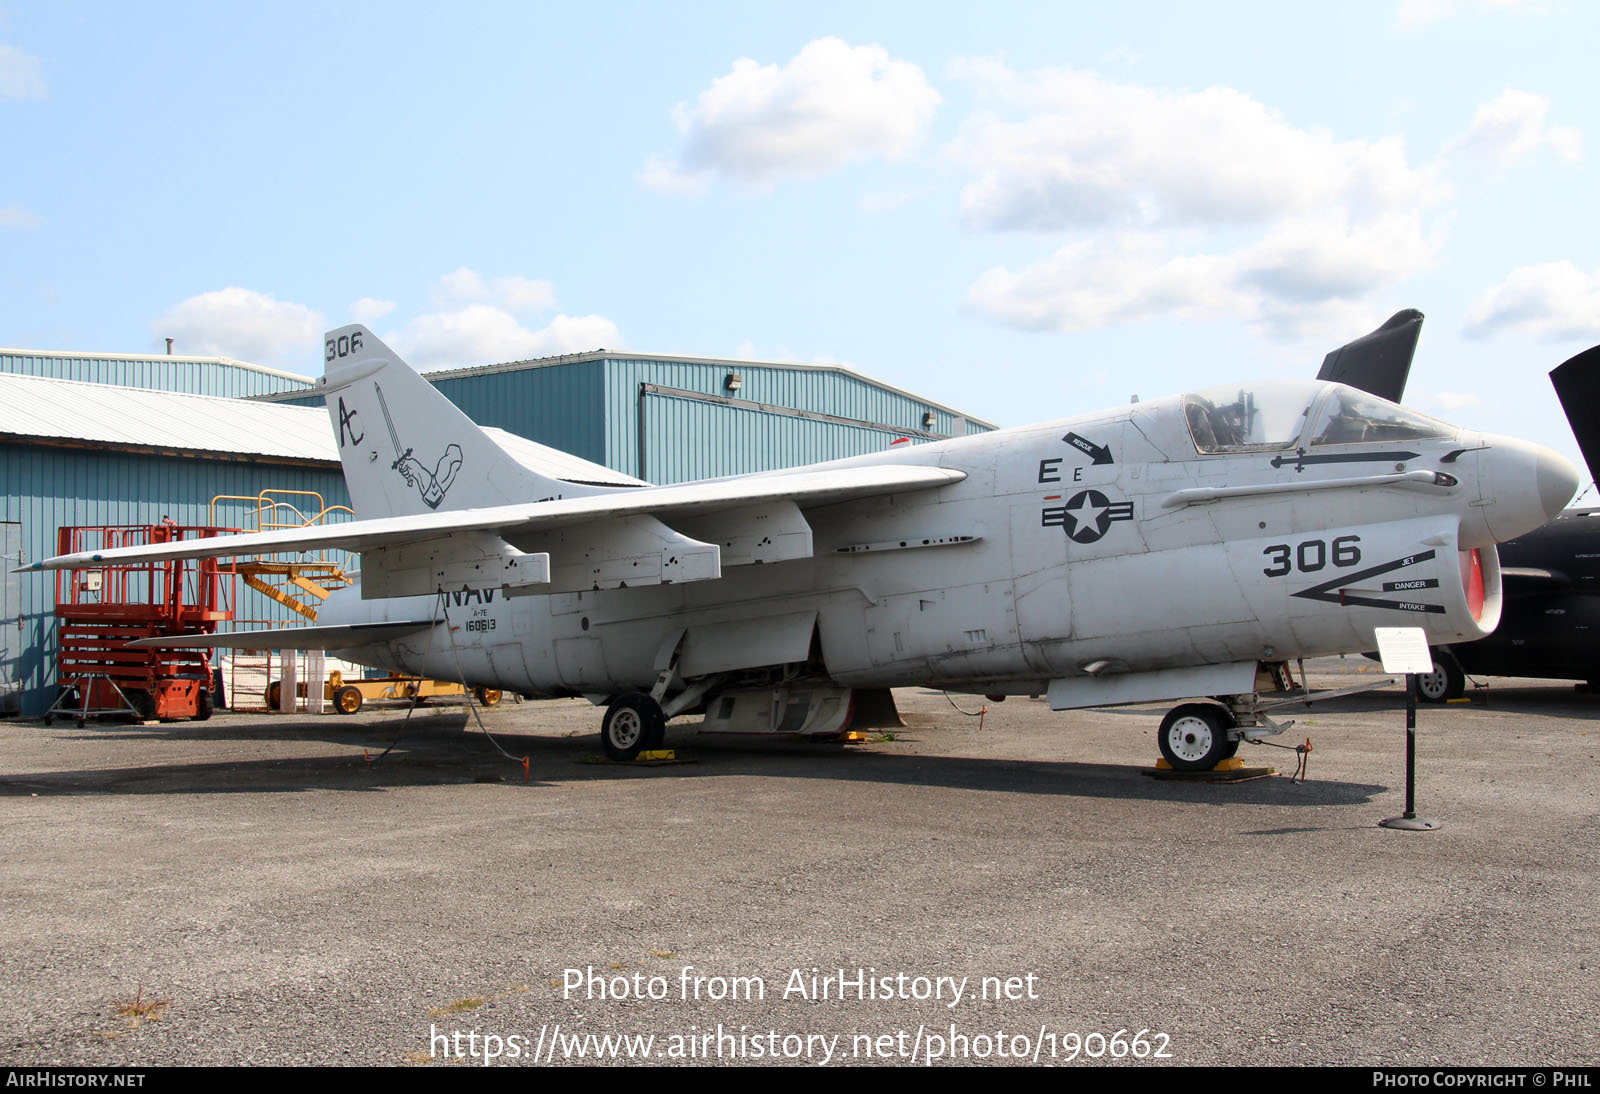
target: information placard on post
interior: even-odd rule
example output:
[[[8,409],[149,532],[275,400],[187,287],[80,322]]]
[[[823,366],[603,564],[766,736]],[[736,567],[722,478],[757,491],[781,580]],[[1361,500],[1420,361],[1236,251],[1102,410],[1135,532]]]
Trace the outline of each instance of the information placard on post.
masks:
[[[1401,674],[1425,674],[1433,672],[1433,664],[1424,629],[1416,627],[1378,627],[1373,630],[1378,644],[1382,666],[1385,672]]]
[[[1407,685],[1406,720],[1406,804],[1403,816],[1380,821],[1380,826],[1395,829],[1418,831],[1438,830],[1439,825],[1437,821],[1417,817],[1415,810],[1415,761],[1417,676],[1433,672],[1433,664],[1424,629],[1415,627],[1374,628],[1374,635],[1385,672],[1405,673]]]

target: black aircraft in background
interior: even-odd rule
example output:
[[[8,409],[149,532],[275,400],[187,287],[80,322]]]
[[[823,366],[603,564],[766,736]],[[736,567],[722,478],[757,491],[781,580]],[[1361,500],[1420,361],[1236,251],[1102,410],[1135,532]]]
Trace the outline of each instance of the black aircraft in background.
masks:
[[[1473,642],[1433,648],[1434,672],[1419,678],[1419,694],[1429,701],[1442,702],[1462,696],[1469,674],[1581,680],[1600,693],[1600,508],[1570,510],[1538,530],[1499,545],[1503,602],[1501,622],[1490,636]],[[1348,384],[1394,402],[1403,394],[1423,320],[1421,312],[1408,310],[1396,314],[1377,330],[1328,354],[1317,378]],[[1600,352],[1600,345],[1572,357],[1549,374],[1593,478],[1600,476]]]

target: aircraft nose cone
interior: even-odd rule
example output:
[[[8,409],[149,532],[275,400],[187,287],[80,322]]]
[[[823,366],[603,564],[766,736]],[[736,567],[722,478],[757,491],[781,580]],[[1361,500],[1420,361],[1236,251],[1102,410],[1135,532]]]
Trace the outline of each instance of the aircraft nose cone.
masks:
[[[1506,437],[1485,435],[1480,453],[1479,473],[1481,530],[1488,533],[1491,542],[1504,542],[1531,531],[1555,518],[1574,494],[1579,482],[1578,471],[1562,456],[1541,445]],[[1481,546],[1474,542],[1466,546]]]
[[[1536,469],[1536,481],[1541,506],[1548,519],[1555,519],[1574,495],[1579,486],[1579,473],[1572,463],[1553,451],[1541,449],[1538,454]]]

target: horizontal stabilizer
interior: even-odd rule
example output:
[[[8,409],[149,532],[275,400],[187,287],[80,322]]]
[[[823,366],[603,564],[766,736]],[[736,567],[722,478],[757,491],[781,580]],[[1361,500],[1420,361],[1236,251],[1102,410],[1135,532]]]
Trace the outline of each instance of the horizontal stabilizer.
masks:
[[[1565,572],[1543,568],[1502,566],[1501,577],[1504,595],[1508,597],[1543,596],[1553,595],[1569,591],[1574,585],[1572,578]]]
[[[130,648],[225,648],[248,649],[348,649],[399,638],[433,627],[435,620],[424,619],[411,621],[267,629],[210,634],[163,636],[134,640],[125,644]]]
[[[1414,309],[1407,309],[1397,313],[1376,330],[1328,353],[1316,379],[1343,383],[1396,403],[1401,403],[1424,318],[1422,313]]]
[[[1600,345],[1572,357],[1551,372],[1550,377],[1591,475],[1591,479],[1600,479],[1600,410]]]

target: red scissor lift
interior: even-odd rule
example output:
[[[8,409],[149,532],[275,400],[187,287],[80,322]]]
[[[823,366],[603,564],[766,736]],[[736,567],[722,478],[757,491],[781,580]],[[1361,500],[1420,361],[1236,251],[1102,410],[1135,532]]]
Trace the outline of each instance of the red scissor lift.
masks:
[[[203,649],[151,648],[129,649],[126,642],[139,638],[214,633],[219,622],[233,619],[233,569],[209,558],[126,565],[106,565],[58,573],[55,610],[59,629],[58,699],[50,713],[78,717],[80,724],[91,714],[131,713],[142,719],[209,718],[212,712],[210,652]],[[90,552],[207,537],[236,529],[162,524],[154,525],[61,527],[58,534],[58,554]]]

